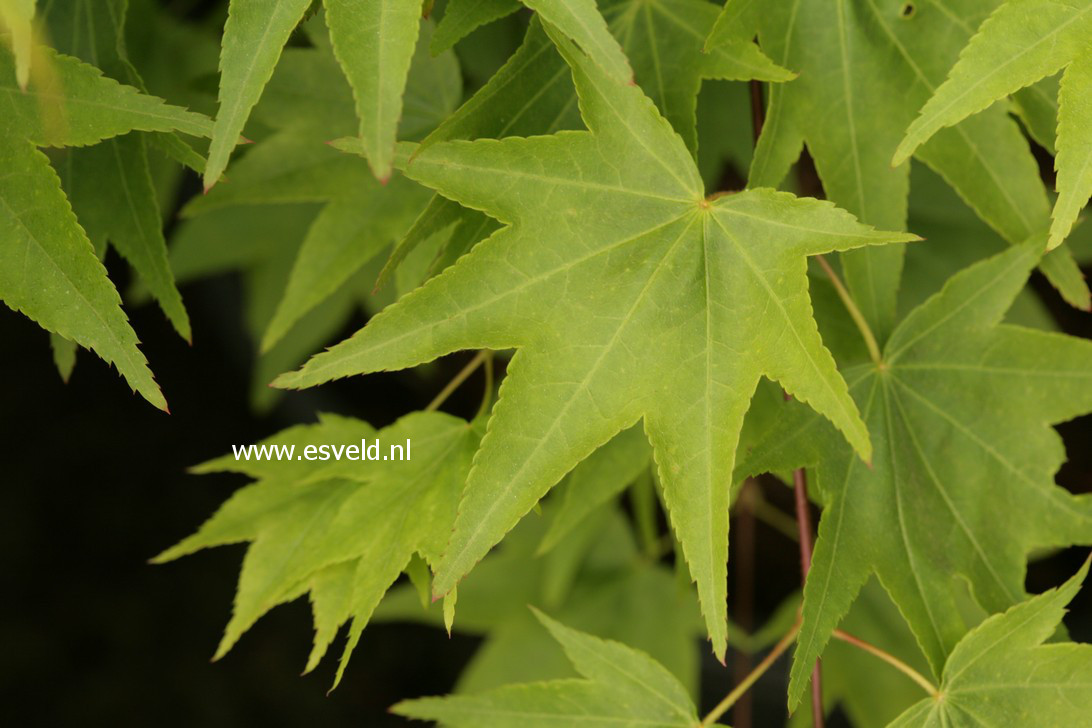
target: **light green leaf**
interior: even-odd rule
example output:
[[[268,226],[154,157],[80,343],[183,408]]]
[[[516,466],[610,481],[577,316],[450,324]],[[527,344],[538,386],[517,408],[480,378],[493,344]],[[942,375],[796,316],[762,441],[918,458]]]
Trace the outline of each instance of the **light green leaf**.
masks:
[[[225,25],[220,60],[219,108],[213,129],[208,161],[203,178],[205,190],[212,188],[219,180],[238,141],[251,111],[273,73],[285,44],[313,0],[231,0]]]
[[[570,726],[574,723],[635,728],[642,726],[693,728],[698,722],[696,710],[683,685],[661,665],[647,655],[623,644],[605,640],[569,628],[535,610],[535,614],[561,645],[570,661],[583,678],[506,686],[477,695],[424,698],[401,702],[391,709],[397,714],[425,720],[436,720],[453,727],[490,725],[496,728],[536,726],[540,728]]]
[[[1008,245],[965,205],[951,188],[923,165],[912,165],[909,228],[926,238],[929,243],[913,246],[907,251],[905,274],[899,292],[899,313],[904,316],[942,288],[949,278],[970,265],[1005,250]],[[1049,330],[1059,330],[1057,320],[1031,286],[1024,286],[1004,318],[1007,322]],[[838,316],[843,317],[844,305],[838,300]],[[850,334],[860,340],[860,334],[854,329]]]
[[[59,147],[88,145],[132,131],[177,131],[196,136],[208,136],[212,127],[208,119],[202,115],[164,103],[161,99],[143,94],[139,90],[103,76],[101,71],[72,57],[61,55],[46,47],[37,47],[43,68],[32,77],[26,91],[21,91],[14,83],[13,59],[5,50],[0,48],[0,98],[5,99],[4,126],[8,133],[28,139],[39,146]]]
[[[746,456],[736,476],[817,464],[817,484],[825,505],[811,568],[804,590],[803,622],[792,672],[789,705],[796,705],[817,658],[868,575],[875,572],[909,623],[935,672],[967,630],[955,600],[957,578],[968,580],[976,600],[989,612],[1003,609],[1023,599],[1026,556],[1032,549],[1092,542],[1092,498],[1074,496],[1054,484],[1053,477],[1065,456],[1061,440],[1049,425],[1092,410],[1092,344],[1086,340],[998,323],[1037,261],[1043,237],[965,269],[903,320],[885,347],[881,364],[850,368],[845,374],[870,430],[876,453],[871,470],[861,465],[832,429],[804,408],[786,403],[787,413]]]
[[[748,38],[746,46],[730,46],[705,54],[700,44],[717,16],[715,6],[703,0],[674,0],[651,4],[636,0],[609,0],[603,10],[610,30],[619,41],[634,66],[637,82],[684,139],[693,153],[697,147],[695,103],[704,78],[787,80],[793,76],[763,57]],[[424,141],[422,147],[444,140],[540,135],[579,127],[577,100],[568,69],[536,20],[528,31],[523,44],[491,80]],[[437,200],[391,255],[382,277],[384,281],[413,248],[435,232],[436,225],[460,222],[443,252],[453,261],[452,252],[460,252],[492,232],[479,214],[446,200]],[[433,274],[443,268],[438,265],[430,269]]]
[[[462,348],[518,348],[468,484],[455,530],[433,586],[443,595],[573,466],[620,431],[642,419],[655,451],[667,504],[694,577],[717,655],[724,655],[728,485],[741,420],[760,377],[765,374],[833,420],[864,458],[871,454],[867,434],[812,320],[806,290],[805,257],[814,253],[911,240],[914,236],[876,232],[829,204],[762,189],[706,201],[695,164],[684,144],[637,87],[620,85],[558,38],[572,67],[589,132],[565,132],[546,137],[438,143],[421,150],[409,165],[408,175],[508,224],[443,274],[375,318],[359,333],[274,383],[282,387],[303,387],[358,373],[410,367]]]
[[[154,562],[165,562],[207,547],[242,541],[252,542],[244,560],[232,617],[215,657],[223,656],[255,621],[273,607],[311,590],[318,633],[307,669],[314,667],[344,619],[352,617],[350,635],[336,676],[335,687],[376,605],[417,553],[434,566],[454,517],[459,492],[480,434],[463,421],[440,413],[413,413],[377,433],[366,422],[327,414],[317,425],[294,427],[259,444],[296,447],[295,456],[306,455],[305,445],[315,445],[320,462],[295,460],[240,461],[232,454],[201,466],[201,473],[227,469],[248,474],[259,479],[236,493],[197,533],[159,555]],[[349,460],[348,446],[362,447],[361,439],[377,440],[379,451],[411,441],[411,456],[405,460]],[[347,570],[352,563],[349,587],[344,583]],[[323,459],[322,447],[330,448]]]
[[[1068,642],[1043,644],[1061,623],[1067,604],[1074,598],[1087,574],[1089,565],[1087,560],[1078,573],[1061,586],[1034,597],[988,619],[965,636],[956,646],[944,667],[939,697],[923,699],[890,724],[890,728],[1001,728],[1014,725],[1074,726],[1086,723],[1092,708],[1092,646]]]
[[[962,52],[945,81],[929,99],[907,130],[894,155],[894,163],[901,162],[940,130],[986,109],[1002,98],[1070,66],[1077,69],[1063,77],[1060,95],[1068,101],[1073,119],[1066,121],[1066,111],[1059,112],[1058,159],[1060,198],[1055,208],[1048,246],[1051,250],[1061,244],[1092,191],[1092,174],[1089,170],[1092,147],[1087,121],[1092,114],[1087,110],[1092,61],[1087,39],[1092,36],[1092,4],[1085,0],[1007,0],[984,22]]]
[[[137,338],[120,306],[120,297],[76,219],[47,158],[29,142],[16,136],[0,121],[0,207],[0,301],[36,321],[41,327],[91,350],[118,369],[132,387],[156,407],[166,410],[166,403],[138,346]]]
[[[365,2],[350,0],[325,0],[327,19],[335,53],[353,89],[360,122],[360,135],[369,164],[375,176],[384,181],[390,177],[393,162],[397,129],[403,106],[403,95],[420,27],[421,3],[416,0],[372,0]]]

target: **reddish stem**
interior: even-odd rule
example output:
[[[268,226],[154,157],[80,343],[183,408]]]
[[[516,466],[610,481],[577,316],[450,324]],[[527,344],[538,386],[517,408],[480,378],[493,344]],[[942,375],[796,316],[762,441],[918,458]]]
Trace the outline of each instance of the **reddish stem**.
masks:
[[[807,491],[807,480],[804,468],[800,468],[793,471],[795,506],[799,537],[802,583],[806,580],[812,558],[813,540]],[[823,728],[824,722],[821,679],[821,662],[816,660],[811,679],[811,689],[813,724],[814,728]]]
[[[733,552],[735,568],[735,619],[740,628],[749,633],[753,631],[755,515],[752,505],[752,496],[757,483],[748,478],[743,482],[737,501],[736,523],[733,529],[735,541]],[[732,710],[732,723],[735,728],[752,728],[752,698],[749,692],[742,695]],[[733,661],[733,676],[736,684],[740,684],[751,671],[751,656],[743,650],[736,650]]]
[[[760,81],[752,80],[749,85],[752,116],[752,124],[753,138],[756,145],[761,134],[764,122],[764,106],[762,85]]]

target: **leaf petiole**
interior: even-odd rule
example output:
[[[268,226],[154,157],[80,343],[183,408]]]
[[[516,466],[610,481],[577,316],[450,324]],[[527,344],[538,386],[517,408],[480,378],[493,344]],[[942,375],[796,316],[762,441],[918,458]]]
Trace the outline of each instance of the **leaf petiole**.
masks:
[[[837,629],[832,633],[834,637],[873,655],[886,662],[904,674],[928,692],[931,697],[939,698],[939,690],[935,685],[920,673],[896,657],[876,646],[841,630]]]
[[[837,293],[860,332],[873,362],[880,365],[882,357],[877,341],[866,320],[850,294],[834,270],[822,255],[816,255],[816,259],[829,278]]]
[[[779,641],[759,664],[716,706],[703,718],[698,728],[706,728],[715,724],[718,719],[740,699],[753,685],[794,642],[800,629],[800,622],[798,619],[787,634]]]
[[[452,379],[436,396],[426,407],[424,411],[429,412],[437,410],[460,385],[480,366],[486,361],[487,357],[493,353],[489,351],[482,350],[458,373]]]

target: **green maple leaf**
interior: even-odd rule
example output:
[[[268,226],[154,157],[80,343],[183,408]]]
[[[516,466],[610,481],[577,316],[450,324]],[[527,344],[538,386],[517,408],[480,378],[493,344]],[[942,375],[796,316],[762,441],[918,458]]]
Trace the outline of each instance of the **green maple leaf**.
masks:
[[[193,535],[153,559],[160,564],[211,546],[250,541],[242,568],[232,616],[215,656],[223,656],[255,621],[273,607],[309,592],[315,605],[316,640],[306,669],[316,667],[342,622],[352,619],[349,639],[339,665],[335,687],[376,605],[417,553],[435,566],[454,517],[458,495],[481,434],[461,419],[438,413],[414,413],[377,432],[363,421],[326,414],[317,425],[293,427],[259,444],[295,445],[298,453],[307,445],[359,446],[362,438],[379,441],[381,450],[391,444],[412,443],[411,459],[387,461],[331,460],[325,462],[282,460],[245,461],[229,455],[197,467],[196,472],[239,471],[258,480],[238,491]]]
[[[1056,157],[1058,199],[1055,205],[1047,248],[1052,250],[1063,242],[1092,193],[1092,104],[1087,100],[1092,92],[1092,4],[1089,0],[1008,0],[986,19],[966,46],[944,83],[933,93],[907,131],[894,156],[895,163],[903,160],[938,132],[990,107],[994,102],[1065,68],[1058,94]]]
[[[717,16],[716,7],[704,0],[673,0],[649,4],[640,0],[610,0],[602,8],[608,27],[630,60],[635,80],[695,153],[697,148],[696,111],[698,93],[704,79],[787,81],[794,76],[765,57],[750,38],[727,43],[705,54],[702,44]],[[425,145],[448,140],[540,135],[580,127],[576,96],[565,61],[557,54],[537,19],[533,21],[520,47],[488,83],[424,140]],[[380,286],[415,248],[444,228],[453,229],[448,240],[438,242],[441,250],[436,263],[452,260],[495,229],[485,216],[437,196],[395,251],[381,275]],[[457,21],[463,35],[473,30],[463,13],[480,12],[483,23],[502,5],[512,11],[511,3],[470,2],[450,3],[435,37],[444,38],[444,28]],[[438,47],[445,48],[463,36],[449,37]],[[437,263],[428,270],[433,274],[441,269]]]
[[[757,26],[763,49],[776,63],[801,74],[794,82],[771,86],[766,118],[750,169],[749,185],[776,186],[782,182],[806,142],[828,198],[866,222],[884,229],[906,228],[910,164],[891,165],[891,158],[907,125],[923,102],[939,87],[974,25],[1000,1],[990,0],[903,3],[874,0],[798,0],[760,5],[749,0],[731,0],[722,12],[737,17],[736,35]],[[917,152],[917,158],[939,173],[982,218],[1011,244],[1019,244],[1049,225],[1049,206],[1036,163],[1017,123],[998,107],[943,132]],[[882,344],[894,326],[903,252],[899,247],[858,251],[841,256],[847,284]],[[1043,258],[1043,271],[1072,305],[1088,308],[1089,290],[1068,250]]]
[[[1054,633],[1087,574],[1089,565],[1087,560],[1076,575],[1061,586],[1034,597],[986,620],[960,640],[945,663],[939,693],[936,697],[923,699],[890,724],[890,728],[1000,728],[1014,725],[1071,726],[1085,724],[1092,713],[1092,645],[1071,643],[1042,643]]]
[[[433,589],[445,594],[572,466],[641,417],[654,448],[669,508],[699,593],[716,654],[725,651],[725,563],[727,552],[728,486],[741,420],[760,377],[766,374],[835,422],[864,457],[871,455],[867,434],[811,318],[805,271],[806,255],[914,239],[906,234],[875,232],[829,204],[763,189],[707,200],[696,167],[684,143],[637,87],[618,84],[561,38],[554,37],[572,67],[588,132],[565,132],[546,137],[438,143],[419,151],[406,174],[469,207],[480,209],[508,224],[449,270],[380,315],[358,334],[274,382],[280,387],[303,387],[358,373],[410,367],[462,348],[518,348],[468,484],[459,518]]]
[[[817,464],[817,484],[825,506],[804,594],[803,623],[792,671],[790,705],[797,704],[815,661],[868,576],[875,572],[909,623],[936,672],[967,630],[956,604],[956,577],[968,580],[975,599],[988,611],[999,611],[1023,599],[1026,556],[1033,548],[1092,543],[1092,498],[1074,496],[1054,484],[1053,477],[1065,457],[1061,440],[1049,425],[1092,411],[1092,343],[1083,339],[998,323],[1038,260],[1042,237],[967,268],[904,319],[887,342],[881,362],[846,369],[846,379],[868,425],[875,448],[871,469],[863,466],[824,423],[801,407],[794,407],[742,461],[736,476]]]
[[[392,712],[412,718],[438,721],[452,727],[489,725],[498,728],[519,728],[531,724],[545,728],[571,726],[574,722],[607,724],[624,728],[643,726],[692,728],[699,723],[696,709],[685,688],[669,671],[646,654],[620,643],[601,639],[568,627],[535,610],[535,614],[562,647],[581,678],[505,686],[479,694],[403,701],[392,708]]]
[[[137,345],[137,338],[120,307],[120,298],[75,215],[47,158],[34,147],[87,146],[134,130],[167,132],[176,130],[195,135],[207,135],[211,127],[207,119],[104,77],[98,69],[44,47],[35,48],[38,69],[24,92],[16,86],[13,60],[6,50],[0,50],[0,94],[6,109],[0,120],[0,154],[6,174],[0,178],[0,299],[55,334],[90,349],[115,366],[134,389],[156,406],[165,409],[166,403]]]

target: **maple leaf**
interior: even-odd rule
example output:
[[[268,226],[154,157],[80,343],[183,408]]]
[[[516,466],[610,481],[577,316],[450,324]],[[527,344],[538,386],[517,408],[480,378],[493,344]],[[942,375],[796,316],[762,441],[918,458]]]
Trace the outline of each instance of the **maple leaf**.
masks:
[[[906,228],[910,164],[891,165],[891,159],[904,130],[919,107],[939,86],[973,27],[999,0],[959,3],[943,0],[910,3],[842,0],[808,0],[763,4],[761,13],[751,0],[730,0],[722,13],[738,18],[736,35],[757,28],[762,47],[776,63],[801,74],[795,81],[771,86],[765,122],[749,172],[750,186],[777,186],[784,179],[806,143],[827,197],[865,222],[887,230]],[[975,212],[1011,244],[1019,244],[1049,225],[1049,205],[1036,162],[1016,122],[1000,107],[948,129],[917,151],[917,157],[947,181]],[[896,299],[902,272],[902,248],[892,247],[858,251],[841,256],[847,286],[882,344],[896,323]],[[1042,270],[1072,306],[1088,308],[1090,293],[1070,252],[1062,251],[1042,259]],[[715,33],[708,44],[714,48],[720,38]]]
[[[193,135],[208,135],[212,124],[203,116],[172,105],[103,76],[99,69],[39,45],[35,49],[36,69],[25,92],[16,87],[12,55],[0,48],[0,97],[6,99],[6,112],[0,120],[0,154],[6,174],[0,177],[0,299],[56,335],[92,350],[116,367],[132,387],[155,406],[166,410],[165,401],[137,344],[136,336],[121,309],[120,298],[64,194],[59,179],[48,160],[36,147],[86,146],[135,130],[167,132],[176,130]]]
[[[890,728],[1000,728],[1014,725],[1073,726],[1086,723],[1092,711],[1092,694],[1087,677],[1092,673],[1092,645],[1067,642],[1043,644],[1061,623],[1067,605],[1077,593],[1088,572],[1089,564],[1087,560],[1079,571],[1063,585],[1018,604],[1004,613],[991,616],[960,640],[945,663],[938,695],[921,700],[890,724]]]
[[[1087,100],[1092,91],[1092,3],[1088,0],[1008,0],[980,25],[943,83],[927,101],[908,129],[893,158],[897,164],[939,131],[980,112],[1002,98],[1065,68],[1058,94],[1056,157],[1058,197],[1054,210],[1047,247],[1052,250],[1063,242],[1092,193],[1092,107]]]
[[[445,594],[575,464],[642,416],[659,464],[667,504],[694,577],[717,656],[725,651],[725,562],[727,553],[728,485],[742,417],[760,377],[766,374],[831,419],[866,459],[871,453],[866,431],[812,319],[806,288],[806,256],[867,245],[909,241],[915,236],[874,231],[830,204],[763,189],[707,200],[694,162],[682,141],[637,87],[618,84],[556,34],[554,39],[571,65],[588,131],[542,137],[435,144],[418,152],[406,174],[464,205],[483,210],[508,225],[423,288],[386,310],[356,335],[274,382],[279,387],[303,387],[358,373],[410,367],[462,348],[518,348],[469,480],[455,529],[433,588]]]
[[[317,666],[340,625],[351,618],[352,624],[335,680],[335,688],[376,605],[417,553],[435,566],[454,517],[458,495],[481,434],[464,421],[439,413],[414,413],[377,432],[361,420],[324,414],[317,425],[293,427],[258,444],[296,447],[298,453],[306,446],[359,447],[362,438],[377,439],[381,447],[412,442],[412,457],[405,460],[367,460],[330,459],[320,464],[307,460],[238,460],[230,454],[194,469],[201,473],[228,471],[244,473],[258,480],[236,492],[196,533],[154,558],[155,563],[166,562],[208,547],[246,541],[251,543],[242,567],[233,613],[215,657],[222,657],[254,622],[270,609],[310,591],[316,607],[316,638],[307,669]]]
[[[881,362],[846,369],[846,375],[876,447],[871,469],[862,466],[831,429],[802,407],[794,407],[741,462],[737,476],[815,464],[824,510],[804,592],[803,623],[792,670],[790,705],[795,705],[826,642],[869,575],[875,572],[906,618],[935,671],[967,630],[956,604],[954,578],[963,577],[970,583],[975,599],[988,611],[999,611],[1023,599],[1026,556],[1033,548],[1092,543],[1092,498],[1074,496],[1054,484],[1053,477],[1065,456],[1061,441],[1050,425],[1092,410],[1092,343],[1083,339],[998,323],[1038,260],[1042,237],[966,268],[902,321],[885,346]]]
[[[660,664],[646,654],[620,643],[601,639],[570,628],[534,609],[535,615],[557,641],[582,678],[504,686],[480,694],[408,700],[391,707],[393,713],[424,720],[435,720],[452,727],[489,725],[498,728],[520,728],[532,720],[539,726],[571,726],[574,721],[603,723],[623,727],[646,726],[692,728],[699,723],[695,707],[683,685]]]
[[[603,4],[602,10],[609,29],[631,62],[635,80],[696,154],[697,147],[696,112],[698,94],[704,79],[787,81],[795,76],[766,58],[750,38],[722,45],[705,54],[702,43],[717,16],[716,7],[704,0],[674,0],[649,4],[641,0],[614,0]],[[424,146],[446,140],[538,135],[579,128],[577,101],[567,65],[556,51],[537,19],[533,19],[521,46],[479,91],[424,140]],[[448,238],[436,240],[437,252],[425,278],[429,278],[495,229],[487,217],[437,196],[391,255],[377,285],[383,286],[398,266],[418,246],[449,227]],[[519,3],[457,2],[449,4],[432,43],[434,49],[448,47],[480,24],[512,12]],[[444,28],[457,23],[458,30],[444,35]]]

